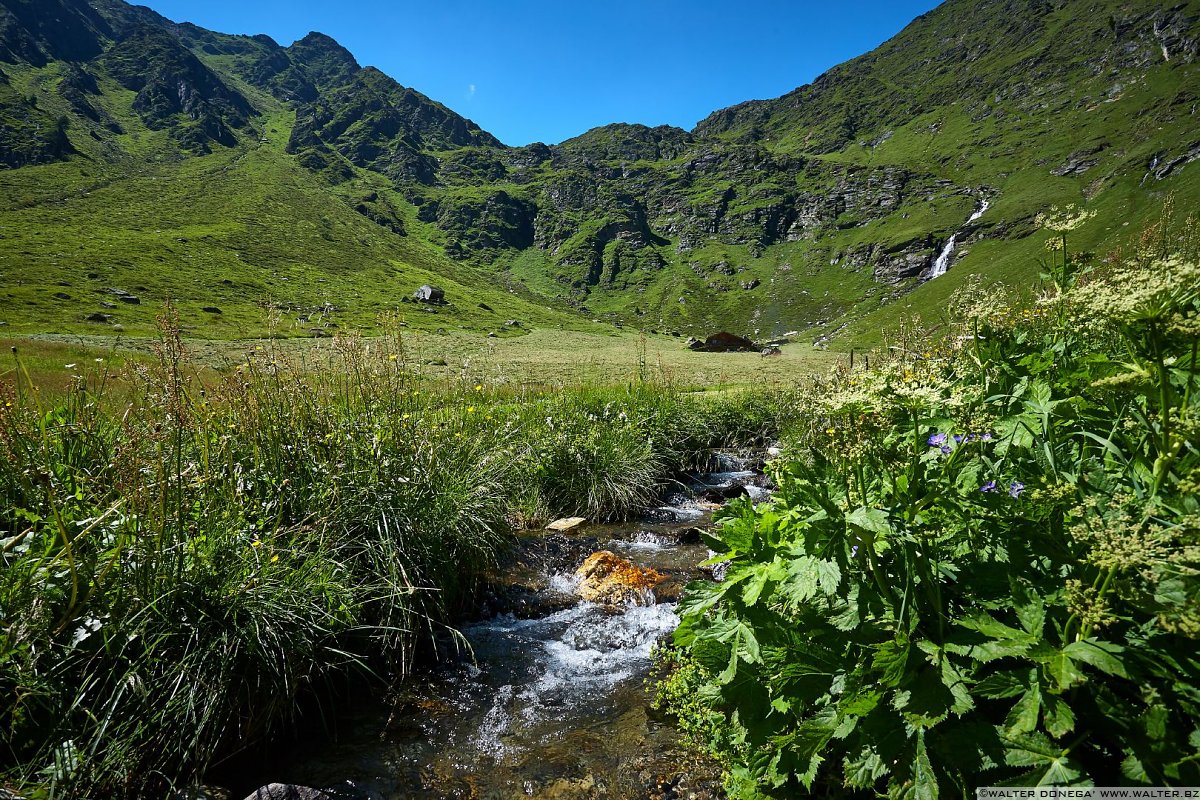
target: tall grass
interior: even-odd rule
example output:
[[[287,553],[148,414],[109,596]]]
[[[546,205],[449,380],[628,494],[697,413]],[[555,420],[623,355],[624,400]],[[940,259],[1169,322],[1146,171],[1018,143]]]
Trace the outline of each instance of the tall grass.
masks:
[[[256,350],[215,384],[190,379],[185,345],[168,307],[155,363],[122,374],[119,393],[102,365],[80,373],[65,396],[45,397],[14,357],[14,369],[0,386],[0,692],[9,700],[0,711],[0,741],[9,781],[48,788],[55,797],[157,796],[192,779],[234,748],[259,740],[290,715],[297,699],[354,670],[404,675],[434,644],[455,637],[449,626],[471,605],[479,582],[519,526],[574,512],[596,519],[618,518],[646,504],[674,472],[703,458],[708,448],[768,435],[787,400],[743,393],[706,401],[648,384],[554,394],[490,390],[482,385],[429,385],[408,371],[402,339],[342,339],[336,361],[319,369],[288,364],[269,350]]]

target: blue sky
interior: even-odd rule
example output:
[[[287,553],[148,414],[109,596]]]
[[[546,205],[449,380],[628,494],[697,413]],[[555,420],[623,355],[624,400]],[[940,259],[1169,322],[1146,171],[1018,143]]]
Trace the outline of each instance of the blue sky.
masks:
[[[747,100],[776,97],[811,80],[830,67],[869,50],[939,3],[935,0],[615,0],[584,2],[577,0],[419,0],[139,0],[165,16],[227,33],[266,33],[285,46],[313,29],[328,34],[348,48],[364,66],[371,65],[473,120],[508,144],[555,143],[611,121],[674,125],[688,129],[712,111]]]

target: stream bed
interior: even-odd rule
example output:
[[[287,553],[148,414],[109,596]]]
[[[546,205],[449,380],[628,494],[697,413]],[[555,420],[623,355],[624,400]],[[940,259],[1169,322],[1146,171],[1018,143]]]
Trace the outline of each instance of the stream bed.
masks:
[[[718,452],[710,472],[693,475],[640,520],[617,525],[591,525],[565,533],[536,532],[526,535],[501,569],[478,620],[461,629],[473,655],[408,684],[401,695],[355,713],[337,744],[289,769],[289,781],[337,790],[352,798],[720,798],[720,770],[682,745],[677,729],[650,708],[650,692],[643,686],[652,666],[651,649],[670,634],[677,623],[673,600],[686,582],[705,577],[697,566],[711,555],[698,535],[722,499],[744,493],[758,499],[766,496],[765,481],[752,458]],[[644,606],[607,607],[579,600],[573,574],[585,557],[602,549],[669,576],[659,588],[659,602]]]

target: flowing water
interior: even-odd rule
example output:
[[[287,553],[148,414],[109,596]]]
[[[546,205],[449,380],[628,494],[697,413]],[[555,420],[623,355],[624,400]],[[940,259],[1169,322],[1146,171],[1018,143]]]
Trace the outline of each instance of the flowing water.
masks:
[[[480,620],[461,630],[474,656],[405,688],[402,696],[361,711],[352,722],[354,733],[317,757],[295,766],[286,780],[311,786],[344,787],[351,798],[645,798],[720,797],[717,768],[681,745],[676,729],[649,709],[649,693],[643,685],[652,665],[651,650],[677,626],[672,599],[685,582],[705,577],[697,566],[711,555],[697,535],[720,501],[744,493],[761,500],[768,492],[760,475],[734,454],[717,454],[713,472],[696,475],[637,523],[588,527],[564,534],[537,533],[525,537],[498,579]],[[603,549],[668,575],[657,603],[613,609],[578,600],[573,573],[584,558]]]
[[[926,279],[931,280],[945,274],[949,270],[950,260],[957,246],[957,239],[961,230],[952,235],[936,259]],[[981,198],[979,207],[968,219],[964,226],[969,225],[979,219],[991,205],[987,198]]]

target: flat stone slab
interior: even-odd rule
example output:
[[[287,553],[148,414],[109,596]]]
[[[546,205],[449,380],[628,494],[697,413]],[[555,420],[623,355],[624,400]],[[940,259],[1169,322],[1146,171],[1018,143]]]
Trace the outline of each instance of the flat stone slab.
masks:
[[[555,520],[546,526],[546,530],[561,532],[572,530],[585,524],[588,519],[581,517],[568,517]]]

